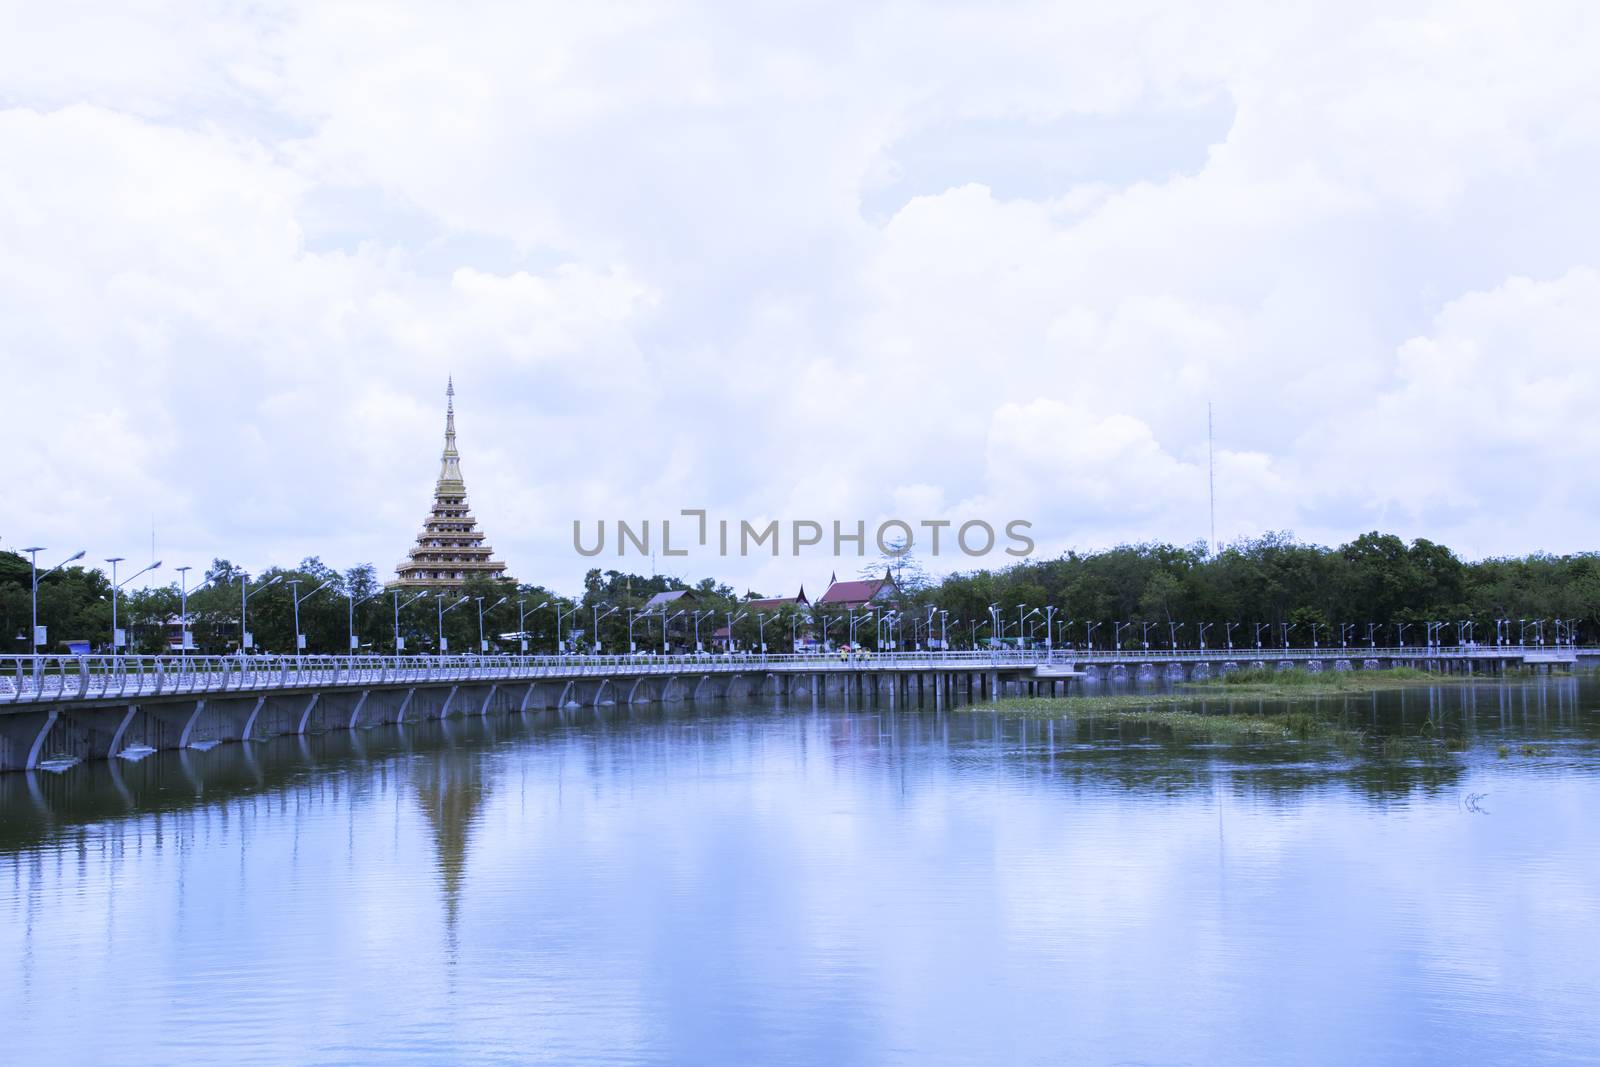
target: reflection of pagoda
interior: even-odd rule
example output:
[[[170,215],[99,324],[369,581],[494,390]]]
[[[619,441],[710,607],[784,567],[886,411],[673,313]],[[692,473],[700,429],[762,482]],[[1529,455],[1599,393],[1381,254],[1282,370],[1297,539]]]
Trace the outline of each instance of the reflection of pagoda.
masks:
[[[468,506],[456,442],[453,408],[454,385],[452,379],[448,385],[445,441],[432,509],[406,560],[396,568],[397,578],[389,586],[436,589],[442,592],[455,592],[470,578],[509,581],[504,563],[492,559],[492,549],[486,542]]]
[[[418,801],[432,833],[445,908],[445,933],[453,951],[456,941],[462,891],[465,879],[469,838],[489,793],[482,771],[481,756],[477,751],[443,749],[418,762],[411,775]]]

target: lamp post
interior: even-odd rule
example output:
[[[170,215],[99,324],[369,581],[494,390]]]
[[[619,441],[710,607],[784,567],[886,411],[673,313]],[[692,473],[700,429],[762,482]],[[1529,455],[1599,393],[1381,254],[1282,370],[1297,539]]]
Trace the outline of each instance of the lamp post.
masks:
[[[526,615],[526,598],[518,599],[519,613],[519,620],[518,631],[520,652],[525,655],[529,650],[529,641],[525,623]],[[548,606],[551,602],[547,601],[535,606],[533,610],[536,611]]]
[[[1039,608],[1035,608],[1029,611],[1024,616],[1023,609],[1027,606],[1024,604],[1017,605],[1019,613],[1018,646],[1019,653],[1026,643],[1027,637],[1024,628],[1026,621],[1036,615],[1041,613]]]
[[[593,649],[596,654],[602,652],[602,644],[600,640],[599,622],[620,610],[613,606],[603,613],[598,610],[604,605],[597,603],[593,606],[594,616],[594,630],[592,640]]]
[[[1404,635],[1407,628],[1413,624],[1407,623],[1400,623],[1396,625],[1397,635],[1397,646],[1402,649],[1406,648]]]
[[[298,594],[298,586],[301,580],[293,579],[286,583],[290,586],[293,602],[293,616],[295,632],[295,648],[297,656],[305,649],[305,641],[301,632],[299,608],[301,603],[332,583],[332,578],[324,582],[316,588],[303,596]]]
[[[1227,622],[1225,625],[1225,634],[1226,646],[1229,651],[1233,651],[1232,631],[1240,625],[1238,622]]]
[[[1124,629],[1132,628],[1132,621],[1124,622],[1113,621],[1114,631],[1114,639],[1115,651],[1120,652],[1122,648],[1121,641],[1121,634]]]
[[[978,635],[983,625],[992,625],[992,618],[979,620],[972,626],[972,647],[975,652],[978,648]]]
[[[767,620],[767,613],[763,612],[757,612],[758,632],[758,643],[759,647],[758,651],[764,656],[767,651],[767,647],[764,635],[764,627]]]
[[[1375,641],[1375,635],[1379,625],[1370,621],[1367,626],[1369,645],[1369,649],[1374,650],[1376,646]]]
[[[1214,624],[1209,622],[1205,622],[1198,625],[1198,645],[1200,650],[1204,651],[1206,648],[1206,640],[1205,636],[1208,629],[1212,628]]]
[[[562,618],[569,618],[576,614],[580,607],[575,605],[568,611],[563,612],[560,602],[552,602],[556,616],[556,650],[559,655],[565,652],[565,642],[562,637]]]
[[[1086,621],[1085,625],[1086,629],[1086,650],[1092,652],[1093,650],[1093,637],[1094,631],[1103,623],[1096,621]]]
[[[1177,630],[1183,627],[1186,624],[1178,624],[1169,619],[1169,649],[1175,651],[1176,649],[1176,638]]]
[[[710,609],[701,610],[696,608],[693,613],[692,619],[693,623],[695,643],[695,653],[701,653],[703,649],[700,637],[699,624],[702,617],[710,616],[715,613]]]
[[[404,650],[404,641],[400,634],[400,613],[401,609],[429,595],[425,590],[417,593],[402,604],[400,600],[400,593],[397,589],[393,594],[394,602],[394,642],[395,652],[397,656]]]
[[[726,651],[731,654],[734,649],[734,639],[733,628],[736,623],[744,618],[748,617],[748,612],[741,611],[736,613],[734,611],[724,612],[728,619],[728,634]]]
[[[354,608],[359,605],[381,596],[381,590],[370,594],[359,599],[354,598],[353,591],[348,590],[347,584],[349,650],[349,654],[352,658],[360,646],[354,628]]]
[[[106,560],[112,567],[111,583],[112,603],[112,654],[117,654],[118,647],[125,647],[127,643],[117,626],[118,590],[124,585],[143,574],[161,567],[161,561],[156,561],[118,583],[116,576],[116,564],[122,561],[125,557],[111,557]]]
[[[1260,623],[1254,624],[1255,634],[1255,646],[1258,651],[1263,647],[1261,637],[1262,631],[1270,629],[1270,624]]]
[[[1142,647],[1145,651],[1149,649],[1148,633],[1150,628],[1155,624],[1148,621],[1141,621],[1142,633],[1141,639]]]
[[[464,595],[446,607],[444,601],[448,595],[442,593],[433,595],[436,600],[438,631],[438,640],[437,651],[440,656],[448,652],[448,642],[443,633],[443,614],[453,609],[468,601],[469,597]]]
[[[40,581],[68,564],[80,560],[87,552],[81,549],[70,557],[41,575],[37,570],[37,552],[45,550],[43,545],[21,549],[30,554],[30,565],[32,577],[32,631],[30,637],[30,650],[33,655],[37,655],[39,646],[44,643],[40,637],[40,629],[38,624],[37,595]]]
[[[681,609],[670,616],[667,612],[667,608],[663,604],[661,611],[663,622],[663,642],[662,646],[663,654],[667,656],[670,652],[669,637],[669,630],[670,622],[687,614],[687,609]]]
[[[248,647],[253,647],[253,637],[247,629],[247,608],[248,598],[252,592],[258,593],[280,582],[283,577],[281,573],[274,576],[260,585],[253,591],[248,588],[249,581],[247,573],[240,571],[241,593],[241,611],[240,654],[244,654]]]
[[[480,654],[485,654],[488,650],[484,627],[484,616],[486,611],[491,611],[495,608],[508,602],[508,597],[503,596],[486,610],[483,603],[485,597],[473,597],[477,604],[478,610],[478,622],[480,634]]]
[[[1349,623],[1340,623],[1340,642],[1341,648],[1348,648],[1348,633],[1354,629],[1355,624]]]
[[[180,575],[180,657],[186,656],[190,643],[188,636],[187,599],[187,572],[193,568],[189,564],[175,568]]]
[[[1288,639],[1288,631],[1292,628],[1292,624],[1287,622],[1280,622],[1280,627],[1282,646],[1285,651],[1289,648]]]

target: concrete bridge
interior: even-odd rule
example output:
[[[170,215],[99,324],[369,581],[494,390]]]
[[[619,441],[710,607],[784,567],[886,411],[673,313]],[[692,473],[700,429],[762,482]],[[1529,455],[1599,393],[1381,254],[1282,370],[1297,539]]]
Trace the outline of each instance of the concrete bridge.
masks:
[[[1596,650],[1467,647],[1347,650],[1117,651],[1050,650],[904,653],[842,659],[836,655],[604,656],[529,657],[513,656],[12,657],[0,659],[0,770],[30,770],[163,749],[204,748],[221,743],[469,715],[527,713],[562,707],[726,699],[901,701],[947,705],[1013,695],[1056,695],[1075,685],[1120,681],[1201,680],[1237,669],[1364,670],[1407,664],[1444,672],[1498,673],[1516,665],[1569,666]]]

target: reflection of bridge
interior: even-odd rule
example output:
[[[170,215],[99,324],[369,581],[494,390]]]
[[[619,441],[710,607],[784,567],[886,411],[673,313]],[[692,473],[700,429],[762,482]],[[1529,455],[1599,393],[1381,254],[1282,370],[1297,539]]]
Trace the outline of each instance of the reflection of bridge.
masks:
[[[1093,651],[1053,650],[901,653],[848,659],[820,655],[468,657],[15,657],[0,660],[0,771],[159,749],[205,747],[211,744],[471,714],[525,712],[561,707],[727,698],[804,698],[955,703],[1006,694],[1056,694],[1074,679],[1200,679],[1240,668],[1354,670],[1410,665],[1441,671],[1494,674],[1519,665],[1575,664],[1579,655],[1600,654],[1574,648],[1408,648],[1393,649],[1157,650]]]

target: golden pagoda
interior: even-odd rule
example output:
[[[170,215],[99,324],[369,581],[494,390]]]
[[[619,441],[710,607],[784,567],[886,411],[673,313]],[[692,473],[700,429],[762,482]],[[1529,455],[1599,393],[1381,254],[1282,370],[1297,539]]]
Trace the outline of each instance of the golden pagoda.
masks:
[[[397,579],[389,584],[390,588],[425,588],[447,593],[456,593],[471,577],[510,582],[505,563],[492,559],[493,553],[469,508],[457,447],[453,405],[453,377],[447,384],[447,411],[444,448],[431,511],[406,560],[396,567]]]

